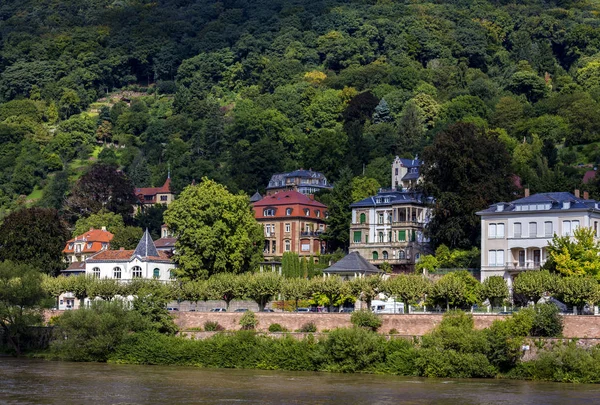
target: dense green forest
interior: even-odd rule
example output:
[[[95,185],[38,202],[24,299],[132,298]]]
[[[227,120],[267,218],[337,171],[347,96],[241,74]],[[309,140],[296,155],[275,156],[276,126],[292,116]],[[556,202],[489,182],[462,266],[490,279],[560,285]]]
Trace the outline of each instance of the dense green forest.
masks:
[[[273,173],[304,167],[322,171],[335,183],[348,166],[354,176],[364,175],[390,187],[389,168],[393,155],[436,157],[435,146],[453,149],[452,139],[436,143],[439,133],[476,132],[501,143],[500,147],[480,148],[479,154],[496,154],[491,161],[504,161],[500,174],[513,173],[534,192],[581,189],[583,173],[600,163],[600,5],[597,1],[489,0],[418,1],[368,0],[223,0],[3,0],[0,8],[0,205],[4,212],[35,204],[61,209],[87,167],[96,162],[118,165],[136,186],[162,186],[170,167],[174,192],[205,176],[227,185],[231,191],[262,191]],[[483,208],[489,201],[484,198],[466,206]],[[598,197],[595,182],[584,187]],[[453,181],[469,182],[469,177]]]

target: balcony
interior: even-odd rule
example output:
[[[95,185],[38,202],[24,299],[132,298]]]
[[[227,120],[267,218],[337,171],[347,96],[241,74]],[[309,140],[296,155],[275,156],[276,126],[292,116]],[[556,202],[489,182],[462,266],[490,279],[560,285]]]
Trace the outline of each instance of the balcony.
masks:
[[[276,236],[274,232],[265,232],[265,237],[267,238],[271,237],[275,237]]]
[[[319,238],[323,233],[323,231],[304,231],[300,232],[300,234],[301,237],[310,237]]]
[[[518,271],[539,270],[545,263],[538,261],[525,261],[527,262],[519,261],[515,262],[507,262],[505,265],[505,270],[510,271]]]

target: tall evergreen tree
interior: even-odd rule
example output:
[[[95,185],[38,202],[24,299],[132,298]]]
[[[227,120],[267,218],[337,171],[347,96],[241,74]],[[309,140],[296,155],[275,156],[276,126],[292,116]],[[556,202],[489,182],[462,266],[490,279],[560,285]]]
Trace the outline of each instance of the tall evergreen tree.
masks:
[[[350,204],[352,204],[352,180],[353,178],[352,171],[347,167],[341,170],[339,179],[335,184],[327,202],[328,208],[327,229],[323,237],[327,241],[329,250],[333,251],[339,248],[347,251],[349,244],[349,229],[351,221],[351,211]]]

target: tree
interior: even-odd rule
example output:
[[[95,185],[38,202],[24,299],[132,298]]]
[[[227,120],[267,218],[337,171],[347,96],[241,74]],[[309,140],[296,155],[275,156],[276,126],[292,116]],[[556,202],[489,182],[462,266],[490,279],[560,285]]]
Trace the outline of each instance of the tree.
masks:
[[[416,304],[425,298],[431,287],[431,283],[421,275],[414,275],[402,274],[388,279],[384,285],[383,289],[386,295],[393,297],[404,304],[405,313],[408,313],[411,304]]]
[[[327,241],[329,250],[333,251],[340,248],[346,251],[349,243],[349,228],[351,220],[351,212],[350,205],[352,202],[352,181],[353,177],[350,169],[346,168],[340,172],[340,176],[338,180],[334,185],[330,198],[327,202],[328,208],[329,216],[326,220],[327,224],[327,229],[322,238]]]
[[[28,264],[43,272],[50,274],[56,274],[65,267],[62,254],[65,242],[69,236],[66,226],[55,209],[45,208],[27,208],[15,211],[8,215],[0,227],[0,261],[11,260],[18,263]]]
[[[207,296],[213,299],[225,301],[227,310],[232,300],[243,296],[244,290],[243,279],[238,275],[230,273],[218,273],[213,275],[208,279]]]
[[[192,280],[206,278],[213,274],[225,272],[241,273],[255,269],[262,258],[263,231],[255,219],[247,196],[243,194],[234,195],[229,192],[227,188],[204,177],[200,184],[187,187],[175,201],[170,204],[164,216],[166,224],[177,238],[174,259],[178,266],[176,273],[179,278]]]
[[[398,131],[399,133],[398,144],[396,148],[397,153],[409,153],[414,154],[419,150],[424,140],[425,134],[424,116],[421,110],[413,100],[406,102],[401,112],[398,123]]]
[[[485,279],[481,287],[481,296],[483,300],[487,299],[492,307],[497,307],[501,306],[503,302],[509,298],[509,290],[506,282],[503,277],[499,276],[492,276]]]
[[[122,295],[124,287],[120,284],[118,280],[114,279],[104,278],[106,279],[94,279],[88,287],[88,296],[93,299],[93,298],[98,297],[106,301],[111,301],[118,295]]]
[[[600,298],[600,288],[597,279],[589,276],[571,276],[569,277],[563,277],[558,280],[556,289],[558,298],[567,305],[571,305],[577,308],[578,313],[582,313],[586,304],[592,306],[599,302]]]
[[[382,98],[379,102],[379,104],[375,107],[373,115],[373,123],[376,124],[393,121],[393,116],[392,118],[390,109],[386,100]]]
[[[539,271],[529,271],[521,273],[515,278],[513,288],[514,293],[521,295],[529,302],[530,301],[537,303],[545,294],[554,292],[556,289],[556,277],[547,270],[541,270]]]
[[[344,296],[349,293],[348,285],[339,276],[335,275],[333,276],[329,276],[322,278],[316,278],[312,280],[312,289],[313,293],[318,293],[324,295],[328,301],[329,312],[332,312],[334,304]]]
[[[287,278],[282,282],[281,292],[286,299],[295,300],[295,309],[299,308],[298,307],[298,301],[300,300],[309,298],[311,294],[311,283],[308,279],[302,278]]]
[[[161,233],[161,229],[164,222],[164,213],[168,207],[163,204],[156,204],[149,207],[144,207],[138,211],[135,217],[135,221],[136,225],[143,229],[148,229],[154,239],[162,237]]]
[[[44,189],[42,197],[39,203],[40,206],[46,208],[53,208],[57,210],[61,210],[65,202],[67,192],[69,191],[68,171],[60,171],[53,176],[50,180],[48,186]]]
[[[573,231],[573,237],[555,235],[547,248],[548,254],[548,259],[544,267],[552,272],[558,273],[564,276],[591,276],[600,279],[600,243],[595,241],[595,236],[596,232],[592,228],[580,227]]]
[[[28,328],[40,324],[42,320],[42,312],[44,308],[51,308],[53,299],[47,300],[48,296],[42,287],[42,274],[29,264],[17,264],[10,261],[2,261],[0,265],[0,326],[5,337],[17,355],[20,355],[27,336]]]
[[[84,234],[92,228],[97,229],[102,229],[104,226],[108,232],[114,233],[125,227],[122,216],[106,210],[102,210],[87,217],[80,218],[75,224],[72,234],[73,237]]]
[[[384,283],[382,277],[375,275],[374,276],[358,277],[351,280],[349,286],[351,294],[355,296],[359,299],[365,302],[368,311],[370,311],[372,300],[377,298],[382,291]]]
[[[50,297],[54,298],[55,307],[58,308],[59,306],[59,296],[65,292],[68,291],[67,286],[66,277],[57,277],[45,274],[43,274],[41,281],[41,287],[46,295]]]
[[[262,272],[260,273],[250,273],[244,276],[245,294],[246,297],[251,299],[257,303],[259,307],[259,311],[263,311],[268,302],[272,300],[273,297],[281,292],[282,278],[277,274],[273,272]]]
[[[117,250],[123,248],[126,250],[130,250],[135,249],[143,235],[143,231],[141,227],[127,226],[122,228],[118,228],[115,232],[110,244],[111,250]]]
[[[358,176],[353,178],[351,183],[352,189],[352,202],[357,202],[362,200],[368,197],[376,195],[379,190],[381,186],[375,179],[364,176]]]
[[[511,159],[504,145],[494,133],[487,133],[471,124],[459,123],[448,128],[436,136],[433,144],[425,149],[423,173],[424,177],[423,191],[435,199],[432,219],[428,228],[429,234],[435,245],[443,243],[451,247],[469,248],[479,244],[480,220],[476,212],[486,208],[493,203],[510,199],[512,189],[510,163]]]
[[[76,298],[80,300],[80,308],[84,308],[84,299],[91,295],[89,293],[91,286],[95,280],[92,276],[81,274],[83,275],[71,276],[64,278],[63,284],[66,291],[70,291],[74,294]]]
[[[447,310],[454,308],[462,308],[471,306],[478,302],[480,285],[478,281],[474,278],[467,271],[463,270],[446,274],[435,283],[432,288],[429,296],[436,305],[445,305]]]
[[[197,305],[197,301],[204,301],[208,299],[208,280],[196,280],[186,282],[181,284],[182,290],[182,294],[184,299],[195,303]]]
[[[133,206],[138,203],[137,199],[134,194],[134,186],[126,175],[118,170],[113,166],[97,163],[92,166],[78,181],[75,185],[70,196],[67,201],[67,205],[72,214],[78,217],[85,217],[104,209],[120,215],[125,219],[130,217],[133,212]]]

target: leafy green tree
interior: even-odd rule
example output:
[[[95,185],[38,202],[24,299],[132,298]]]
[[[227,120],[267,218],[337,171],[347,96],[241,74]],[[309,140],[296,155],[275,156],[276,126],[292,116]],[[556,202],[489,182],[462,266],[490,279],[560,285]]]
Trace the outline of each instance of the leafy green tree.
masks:
[[[485,279],[481,286],[481,296],[483,300],[489,300],[491,307],[497,307],[501,306],[503,302],[509,298],[509,290],[506,282],[503,277],[499,276],[492,276]]]
[[[426,164],[423,168],[424,181],[423,188],[427,194],[434,197],[436,201],[433,211],[433,216],[428,228],[432,241],[436,244],[444,243],[450,247],[468,248],[478,244],[480,229],[480,221],[475,213],[495,202],[510,200],[512,187],[510,165],[510,157],[505,147],[493,133],[487,133],[471,124],[460,123],[450,127],[437,135],[432,145],[426,148],[423,157]]]
[[[414,154],[419,150],[425,139],[425,120],[422,111],[412,99],[411,101],[406,102],[400,114],[398,122],[398,130],[399,134],[398,143],[395,150],[399,153],[409,153]]]
[[[167,208],[167,206],[163,204],[156,204],[149,207],[144,207],[138,211],[135,217],[135,221],[136,225],[143,229],[148,229],[154,239],[162,237],[161,232],[162,227],[163,223],[164,214]]]
[[[389,106],[385,99],[382,98],[379,103],[375,108],[373,115],[373,124],[379,124],[385,122],[389,122],[393,120]]]
[[[382,277],[375,275],[373,276],[353,278],[349,283],[350,291],[352,295],[365,302],[368,311],[370,311],[372,300],[376,299],[383,290],[384,282]]]
[[[578,313],[583,313],[585,305],[590,305],[592,306],[599,302],[600,298],[600,288],[597,279],[589,276],[571,276],[560,278],[557,283],[557,298],[566,304],[571,305],[577,308]]]
[[[545,294],[552,293],[556,290],[557,277],[546,270],[541,270],[539,271],[529,271],[521,273],[515,278],[513,288],[514,293],[521,295],[528,301],[532,301],[536,304]]]
[[[106,227],[106,230],[114,234],[120,229],[125,227],[123,219],[121,215],[106,210],[102,210],[87,217],[80,218],[75,224],[72,234],[73,237],[80,235],[88,231],[92,228],[99,229]]]
[[[88,293],[90,298],[94,298],[98,297],[106,301],[112,301],[116,296],[121,295],[124,291],[124,286],[120,284],[118,280],[114,279],[104,278],[106,279],[94,279],[88,287]]]
[[[352,202],[352,181],[353,177],[350,169],[346,168],[340,172],[340,176],[338,180],[334,185],[330,198],[327,202],[329,216],[326,221],[327,223],[327,229],[322,238],[327,241],[329,250],[333,251],[339,248],[346,250],[349,243],[349,227],[351,220],[351,212],[350,205]]]
[[[311,280],[313,294],[314,293],[322,294],[326,297],[328,304],[329,312],[332,312],[334,304],[340,300],[345,295],[349,295],[349,286],[339,276],[335,275],[321,278],[316,278]]]
[[[39,203],[40,206],[46,208],[52,208],[57,210],[61,210],[65,202],[67,193],[70,187],[68,177],[68,173],[65,171],[60,171],[51,178],[48,186],[44,189],[42,197]]]
[[[298,301],[309,298],[311,294],[311,283],[308,279],[302,278],[285,278],[282,284],[281,292],[285,299],[294,300],[295,302],[295,308],[298,308]]]
[[[351,183],[352,191],[352,202],[360,201],[368,197],[376,195],[379,190],[381,186],[375,179],[364,176],[358,176],[353,178]]]
[[[64,223],[56,210],[47,208],[25,208],[13,212],[6,217],[0,228],[0,261],[10,260],[17,263],[28,264],[47,274],[56,274],[65,267],[62,254],[65,242],[68,238],[68,232]]]
[[[263,234],[262,229],[255,219],[247,196],[242,194],[235,195],[230,193],[227,188],[207,178],[203,178],[201,184],[187,187],[181,194],[177,200],[170,204],[164,216],[166,224],[177,238],[175,260],[178,266],[176,273],[179,278],[193,280],[224,272],[240,273],[255,269],[262,258]]]
[[[600,279],[600,243],[595,241],[595,231],[591,228],[580,227],[574,230],[573,234],[573,238],[569,236],[560,236],[555,234],[547,249],[548,253],[548,259],[544,267],[549,270],[560,274],[564,276],[590,276]]]
[[[45,294],[50,297],[54,298],[54,303],[56,308],[60,307],[59,306],[59,296],[65,292],[68,291],[67,280],[65,277],[60,277],[52,276],[47,274],[43,274],[41,281],[41,287]]]
[[[90,295],[89,293],[91,285],[94,283],[95,279],[88,275],[82,274],[83,275],[70,276],[63,278],[62,283],[64,285],[64,289],[73,293],[76,298],[80,300],[80,308],[84,308],[84,300]]]
[[[225,301],[227,310],[231,302],[231,301],[237,298],[242,298],[246,287],[243,284],[243,279],[238,275],[230,273],[217,273],[208,278],[207,295],[212,299],[221,300]]]
[[[126,250],[130,250],[135,249],[143,235],[143,230],[139,227],[130,226],[126,226],[121,228],[117,228],[111,241],[110,246],[112,250],[117,250],[123,248]]]
[[[405,312],[408,313],[411,304],[417,304],[426,297],[431,288],[431,283],[421,275],[414,275],[402,274],[389,279],[384,283],[383,290],[385,294],[396,299],[404,304]]]
[[[197,301],[206,301],[208,298],[209,289],[208,291],[208,280],[195,280],[182,283],[183,297],[186,300],[193,302],[197,305]]]
[[[281,290],[283,279],[277,274],[273,272],[263,272],[259,273],[249,273],[243,276],[245,280],[243,282],[245,286],[245,296],[251,299],[257,303],[259,307],[259,311],[263,311],[266,306],[273,298],[275,296],[281,292]]]
[[[52,306],[52,299],[48,300],[48,296],[42,287],[42,274],[35,268],[27,264],[19,264],[9,261],[2,261],[0,265],[0,326],[6,339],[16,354],[20,355],[26,340],[29,326],[38,326],[42,321],[42,310]]]
[[[478,302],[480,293],[480,283],[465,270],[448,273],[437,281],[436,281],[430,291],[429,297],[433,301],[434,305],[445,305],[447,310],[454,308],[459,308],[470,307]]]
[[[536,73],[527,71],[518,71],[512,75],[509,81],[508,88],[511,91],[516,94],[524,94],[530,102],[536,102],[545,97],[548,92],[548,89],[543,78],[539,77]]]

